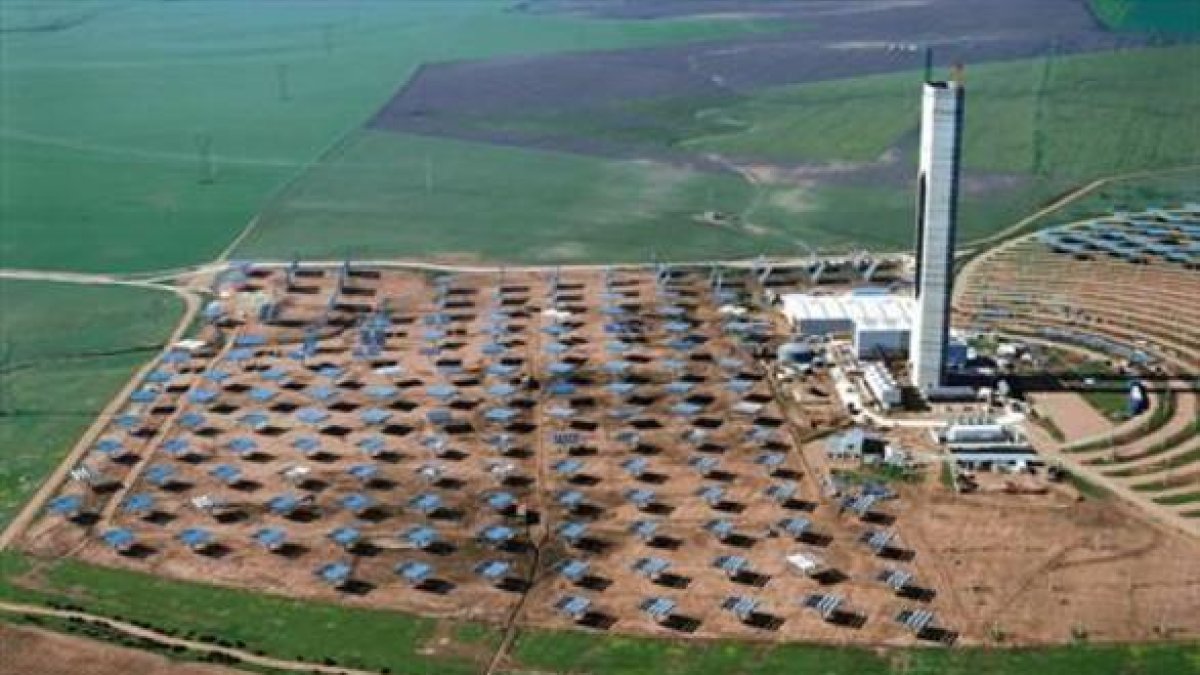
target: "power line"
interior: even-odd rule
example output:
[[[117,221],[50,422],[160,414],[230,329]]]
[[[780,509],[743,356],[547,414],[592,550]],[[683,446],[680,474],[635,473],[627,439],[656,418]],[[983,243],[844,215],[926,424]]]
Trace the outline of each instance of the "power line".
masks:
[[[195,141],[197,149],[198,160],[200,167],[200,182],[203,184],[210,184],[215,181],[216,173],[216,166],[214,157],[212,153],[213,138],[207,131],[196,134]]]

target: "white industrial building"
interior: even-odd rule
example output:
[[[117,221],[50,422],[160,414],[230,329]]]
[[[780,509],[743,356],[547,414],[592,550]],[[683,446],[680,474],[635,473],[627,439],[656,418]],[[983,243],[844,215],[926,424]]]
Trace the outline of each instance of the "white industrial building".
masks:
[[[855,357],[861,360],[908,356],[910,382],[923,396],[945,398],[957,395],[972,396],[971,389],[947,387],[944,380],[950,344],[950,322],[964,102],[964,90],[960,81],[925,82],[923,90],[920,156],[918,180],[914,297],[872,291],[838,295],[782,294],[782,311],[796,334],[805,337],[851,335]],[[885,408],[900,400],[900,388],[882,365],[864,370],[866,385]],[[955,362],[960,366],[964,355],[956,354]]]
[[[1017,426],[999,422],[985,416],[983,417],[966,417],[952,421],[942,428],[932,430],[933,439],[954,449],[1011,448],[1023,448],[1028,446],[1028,442]]]
[[[882,353],[889,355],[904,355],[909,345],[914,301],[904,296],[885,294],[858,294],[830,295],[786,294],[781,297],[783,312],[795,332],[805,337],[811,337],[841,334],[852,336],[855,353],[861,359],[878,357]]]

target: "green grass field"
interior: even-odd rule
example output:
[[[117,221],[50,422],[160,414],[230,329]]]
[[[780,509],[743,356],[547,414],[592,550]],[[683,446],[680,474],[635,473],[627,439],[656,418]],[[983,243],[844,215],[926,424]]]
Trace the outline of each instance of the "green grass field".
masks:
[[[500,55],[637,46],[710,38],[769,27],[759,22],[710,20],[600,21],[562,15],[532,15],[509,12],[507,0],[285,3],[225,2],[5,1],[0,12],[6,31],[0,70],[5,92],[0,99],[0,167],[7,185],[0,195],[0,256],[9,267],[126,271],[167,268],[212,259],[233,239],[269,195],[344,133],[364,123],[420,63]],[[56,21],[82,18],[81,23],[59,30],[45,30]],[[210,142],[211,165],[200,150]],[[203,184],[212,166],[215,180]]]
[[[1119,646],[1086,645],[1034,650],[962,648],[953,650],[929,649],[874,651],[806,645],[765,646],[719,642],[698,644],[633,638],[598,639],[591,635],[541,632],[521,635],[514,651],[519,662],[529,669],[575,672],[645,674],[673,673],[766,675],[800,673],[872,675],[998,675],[1040,673],[1059,675],[1145,675],[1186,674],[1200,672],[1200,648],[1194,645]]]
[[[378,132],[359,132],[274,200],[261,219],[260,228],[237,252],[242,257],[414,257],[542,263],[647,259],[652,249],[675,259],[710,259],[796,251],[795,239],[820,248],[900,249],[910,245],[912,203],[908,185],[844,186],[776,177],[751,185],[736,176],[676,168],[660,162],[633,162]],[[1179,47],[1059,58],[1049,68],[1040,60],[985,65],[971,69],[965,159],[968,167],[1011,176],[992,188],[963,190],[960,237],[969,241],[1002,229],[1074,185],[1099,175],[1200,162],[1200,135],[1195,134],[1191,112],[1200,107],[1200,87],[1189,86],[1200,63],[1200,47]],[[914,94],[915,73],[903,73],[771,89],[737,102],[679,99],[621,104],[641,125],[607,125],[605,117],[551,110],[543,116],[481,119],[465,114],[464,125],[549,134],[574,133],[661,150],[719,153],[754,161],[872,161],[916,128],[918,99]],[[708,208],[736,214],[752,226],[746,231],[724,230],[697,223],[694,217]],[[1162,198],[1174,202],[1191,194],[1189,184],[1162,182]]]
[[[498,262],[565,263],[649,260],[653,251],[666,260],[705,260],[753,257],[765,252],[802,254],[797,239],[813,247],[841,250],[864,246],[894,250],[910,246],[912,205],[909,191],[865,186],[811,186],[782,182],[755,186],[734,175],[687,169],[651,161],[616,161],[584,156],[375,131],[361,131],[282,193],[261,215],[257,227],[234,254],[242,258],[367,259],[389,257]],[[1015,221],[1048,193],[1028,190],[1020,195],[969,197],[963,203],[965,238],[986,233],[979,223]],[[724,228],[697,221],[697,216],[711,209],[739,215],[749,228]]]
[[[973,65],[966,71],[967,101],[964,165],[970,169],[1079,180],[1133,170],[1200,163],[1200,140],[1192,113],[1200,106],[1200,91],[1193,74],[1200,69],[1200,46],[1188,45]],[[605,114],[552,111],[512,119],[463,117],[467,125],[553,134],[574,132],[605,139],[764,161],[791,162],[872,162],[903,140],[915,141],[919,120],[918,72],[912,71],[771,88],[738,97],[697,99],[677,98],[616,104]]]
[[[1029,230],[1056,224],[1068,223],[1109,214],[1116,210],[1138,211],[1150,207],[1160,207],[1187,202],[1200,202],[1200,167],[1171,172],[1163,175],[1134,178],[1111,183],[1054,213],[1030,223]]]
[[[71,607],[139,623],[189,639],[221,638],[226,644],[283,658],[324,661],[365,669],[389,669],[394,673],[477,673],[500,641],[497,629],[481,624],[444,622],[394,613],[289,599],[156,578],[128,571],[102,568],[70,560],[40,561],[13,553],[0,554],[0,599]],[[1061,675],[1187,675],[1200,672],[1200,647],[1190,643],[1131,646],[1082,645],[1031,650],[973,648],[872,650],[795,644],[779,646],[718,641],[685,642],[570,632],[522,630],[510,654],[514,672],[748,674],[820,673],[824,675],[1023,675],[1028,672]]]
[[[1150,31],[1167,34],[1191,34],[1200,33],[1200,5],[1192,0],[1089,0],[1090,7],[1099,20],[1111,29],[1121,31]]]
[[[171,294],[136,288],[96,287],[54,283],[0,280],[0,425],[0,527],[5,523],[60,460],[65,451],[138,367],[154,354],[181,315],[182,303]]]
[[[688,208],[711,192],[714,201],[745,203],[751,190],[740,180],[647,163],[601,161],[585,157],[375,131],[361,131],[349,139],[345,147],[302,178],[260,217],[260,225],[237,252],[240,257],[396,257],[446,257],[552,261],[556,259],[629,253],[646,260],[656,242],[688,240],[692,247],[736,245],[738,238],[711,227],[690,224]]]
[[[237,251],[238,257],[304,258],[387,257],[536,262],[649,260],[653,251],[668,259],[707,259],[755,256],[765,249],[786,250],[790,236],[821,244],[849,246],[860,237],[886,238],[878,223],[909,207],[903,197],[866,188],[811,191],[783,184],[759,191],[735,176],[684,169],[649,161],[616,162],[588,157],[365,130],[350,138],[344,148],[298,181],[261,216],[259,226]],[[749,233],[697,222],[695,218],[708,208],[747,214],[747,219],[765,230]],[[838,231],[835,212],[853,214]],[[908,235],[895,232],[889,242],[900,246]]]
[[[90,612],[151,625],[158,630],[200,641],[219,639],[228,644],[284,658],[320,662],[330,659],[343,666],[377,670],[389,667],[393,673],[475,673],[480,669],[480,659],[461,656],[466,651],[489,657],[499,635],[490,631],[453,631],[455,652],[440,657],[418,653],[427,646],[432,647],[438,621],[395,613],[359,609],[168,580],[131,572],[104,568],[66,560],[39,565],[35,574],[30,574],[30,560],[12,553],[0,556],[0,598],[81,607]]]
[[[1193,114],[1200,106],[1200,91],[1194,76],[1200,68],[1200,47],[1184,46],[977,65],[966,71],[967,113],[963,157],[965,167],[980,170],[1082,179],[1147,168],[1200,163],[1200,139]],[[917,73],[906,72],[772,89],[712,113],[712,118],[739,120],[741,129],[699,136],[682,142],[683,147],[697,151],[779,160],[872,161],[918,125],[919,103],[913,84],[919,80]]]

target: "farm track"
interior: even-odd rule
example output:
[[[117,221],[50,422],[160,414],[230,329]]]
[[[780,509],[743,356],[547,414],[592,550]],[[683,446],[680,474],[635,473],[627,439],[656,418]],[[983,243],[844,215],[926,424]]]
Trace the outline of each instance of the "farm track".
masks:
[[[158,631],[102,616],[70,610],[53,609],[41,606],[0,601],[0,612],[102,624],[107,628],[132,637],[153,641],[171,647],[181,647],[188,650],[204,653],[217,653],[245,663],[272,669],[300,672],[324,673],[331,675],[371,675],[371,671],[367,671],[344,667],[266,657],[244,650],[174,637]]]
[[[1018,221],[996,233],[983,238],[974,240],[962,245],[962,249],[977,249],[999,243],[997,247],[988,251],[988,256],[994,256],[1019,244],[1026,239],[1018,236],[1025,228],[1088,195],[1106,185],[1145,178],[1153,178],[1180,173],[1186,173],[1200,168],[1200,164],[1159,170],[1111,175],[1080,186]],[[985,256],[973,256],[955,275],[956,279],[960,280],[970,276]],[[956,283],[952,303],[957,304],[966,286],[962,283]]]
[[[986,628],[987,624],[992,624],[1023,595],[1028,592],[1040,581],[1044,580],[1047,573],[1069,569],[1118,562],[1143,556],[1157,548],[1162,540],[1162,532],[1151,529],[1152,537],[1147,543],[1115,552],[1103,554],[1078,560],[1066,560],[1071,554],[1084,548],[1092,539],[1086,536],[1065,546],[1027,574],[1015,590],[979,623],[981,629]]]
[[[542,577],[543,552],[550,542],[550,536],[553,529],[552,512],[547,503],[547,486],[551,485],[547,469],[547,450],[542,436],[535,440],[535,465],[537,489],[531,495],[536,502],[538,512],[541,516],[536,526],[527,528],[530,532],[531,559],[530,566],[521,595],[504,622],[502,638],[484,670],[485,675],[492,675],[500,670],[521,628],[521,618],[530,596]],[[541,353],[540,334],[535,333],[528,347],[528,358],[536,365]],[[544,423],[545,419],[540,419],[539,424]]]
[[[64,458],[0,535],[0,551],[7,549],[32,522],[72,469],[79,462],[128,398],[157,363],[156,358],[149,360],[131,376],[124,386],[108,403]],[[124,280],[112,276],[61,272],[42,272],[11,270],[0,270],[0,278],[94,285],[114,285],[135,287],[173,293],[184,302],[184,312],[175,328],[166,340],[160,353],[164,353],[169,346],[183,337],[200,308],[200,297],[193,291],[175,286],[152,282]]]
[[[96,522],[90,528],[95,529],[104,529],[113,521],[118,509],[125,501],[126,496],[132,491],[139,477],[151,463],[157,459],[153,453],[145,453],[139,460],[121,486],[109,501]],[[184,408],[180,407],[166,419],[159,433],[167,435],[184,413]],[[223,358],[232,348],[235,341],[231,339],[218,354],[217,359]],[[192,384],[184,395],[190,392],[196,385]]]

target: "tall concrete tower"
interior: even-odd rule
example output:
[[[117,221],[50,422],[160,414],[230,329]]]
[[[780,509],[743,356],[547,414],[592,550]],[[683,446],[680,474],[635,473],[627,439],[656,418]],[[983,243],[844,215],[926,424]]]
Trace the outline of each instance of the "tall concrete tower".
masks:
[[[910,367],[912,384],[923,393],[941,386],[948,338],[950,305],[952,292],[962,123],[964,108],[964,91],[960,80],[946,82],[926,82],[923,87],[921,139],[917,197],[915,298],[916,306],[910,341]]]

